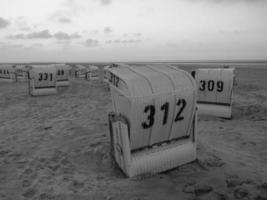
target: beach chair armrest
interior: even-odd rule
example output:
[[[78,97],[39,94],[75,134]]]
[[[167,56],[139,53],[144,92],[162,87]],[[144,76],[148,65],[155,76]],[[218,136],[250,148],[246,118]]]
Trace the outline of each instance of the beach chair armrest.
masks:
[[[117,114],[113,112],[112,112],[108,114],[109,122],[110,135],[111,143],[111,154],[116,158],[114,159],[118,161],[116,162],[123,162],[124,167],[125,166],[129,166],[131,162],[131,158],[130,139],[130,130],[129,123],[128,119],[124,116],[120,114]]]

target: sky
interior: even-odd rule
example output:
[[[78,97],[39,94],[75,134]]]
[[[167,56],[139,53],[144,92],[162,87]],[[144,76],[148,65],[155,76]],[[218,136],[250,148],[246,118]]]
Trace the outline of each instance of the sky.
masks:
[[[0,62],[110,62],[133,61],[164,61],[207,60],[242,60],[267,59],[267,0],[0,0]]]

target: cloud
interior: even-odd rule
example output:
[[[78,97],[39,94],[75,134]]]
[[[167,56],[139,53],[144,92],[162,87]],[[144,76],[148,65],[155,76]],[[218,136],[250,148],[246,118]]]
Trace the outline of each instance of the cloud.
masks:
[[[114,41],[111,40],[107,40],[106,42],[105,40],[105,43],[110,44]]]
[[[0,29],[5,28],[11,23],[9,21],[5,19],[0,17]]]
[[[239,35],[243,35],[249,33],[249,31],[244,29],[237,29],[227,30],[222,29],[218,30],[218,33],[223,35],[232,34]]]
[[[134,33],[133,35],[137,37],[143,36],[142,35],[142,33]]]
[[[18,29],[24,31],[28,31],[32,30],[32,25],[29,25],[28,20],[26,17],[22,16],[19,16],[15,18],[14,23],[17,28],[18,26]]]
[[[57,20],[61,23],[70,23],[73,21],[69,18],[65,17],[62,17]]]
[[[23,48],[26,47],[22,44],[17,44],[3,43],[1,41],[0,46],[0,48],[5,49],[12,49]]]
[[[85,46],[90,47],[94,47],[99,45],[99,41],[94,39],[89,38],[89,39],[86,40],[84,44]]]
[[[39,32],[34,32],[26,35],[27,38],[30,39],[48,39],[53,37],[49,32],[48,30],[44,30]]]
[[[132,36],[137,37],[141,37],[142,35],[142,33],[138,32],[134,33],[131,34],[129,33],[124,33],[123,36],[126,37]]]
[[[31,48],[42,48],[44,45],[40,43],[36,43],[32,45],[31,44]]]
[[[121,40],[118,39],[114,40],[108,40],[104,42],[107,44],[113,44],[111,43],[116,44],[120,44],[118,43],[125,44],[130,44],[139,43],[142,41],[140,40],[135,39]]]
[[[8,35],[7,38],[10,39],[25,39],[25,34],[17,34],[13,35]]]
[[[76,33],[70,34],[68,34],[64,32],[58,32],[53,35],[56,39],[61,40],[68,40],[80,38],[82,37],[80,35]]]
[[[100,0],[101,4],[104,5],[108,5],[112,3],[112,0]]]
[[[82,37],[77,33],[70,34],[63,32],[58,32],[54,34],[52,34],[47,30],[43,30],[43,31],[28,33],[30,34],[22,34],[8,35],[7,38],[10,39],[47,39],[54,38],[58,40],[68,40],[80,38]]]
[[[109,27],[105,27],[104,29],[104,33],[107,34],[112,32],[112,29]]]

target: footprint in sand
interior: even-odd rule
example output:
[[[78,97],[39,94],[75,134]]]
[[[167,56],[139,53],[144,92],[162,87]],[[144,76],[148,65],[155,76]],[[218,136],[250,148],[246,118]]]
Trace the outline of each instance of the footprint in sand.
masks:
[[[241,188],[236,188],[234,191],[234,195],[235,199],[242,199],[248,196],[249,194],[248,190],[245,188],[239,187]]]
[[[228,179],[227,178],[225,182],[226,182],[228,188],[232,188],[243,185],[244,184],[248,184],[252,183],[252,181],[248,179],[246,180],[244,180],[240,178],[236,175],[232,175],[234,176],[230,176]]]
[[[213,187],[208,184],[204,182],[200,183],[196,183],[192,182],[194,183],[189,183],[186,185],[184,187],[182,191],[185,193],[189,194],[193,194],[195,200],[228,200],[229,198],[228,194],[223,193],[225,192],[220,191],[216,191]]]
[[[215,155],[209,155],[208,157],[204,159],[199,161],[201,164],[202,165],[206,167],[221,167],[225,164],[222,160],[222,159]]]
[[[31,186],[32,182],[32,181],[25,179],[22,181],[22,187],[27,187]]]
[[[195,184],[188,184],[184,186],[183,191],[185,193],[193,193],[198,196],[201,195],[211,192],[213,189],[214,188],[209,185],[205,183],[197,183]]]
[[[22,195],[27,198],[33,198],[37,192],[37,189],[35,188],[28,188],[30,189],[26,189]]]
[[[41,193],[39,196],[39,200],[53,200],[57,198],[53,195],[48,193]]]

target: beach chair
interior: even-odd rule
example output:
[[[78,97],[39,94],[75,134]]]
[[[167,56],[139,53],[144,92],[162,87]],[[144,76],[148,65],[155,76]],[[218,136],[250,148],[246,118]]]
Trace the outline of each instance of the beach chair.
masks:
[[[93,65],[89,65],[88,67],[88,71],[86,72],[87,80],[98,80],[99,78],[99,69],[98,67]]]
[[[15,82],[16,78],[15,77],[15,67],[12,65],[3,64],[1,65],[0,66],[0,81],[7,82]]]
[[[127,176],[131,177],[144,174],[151,174],[160,172],[174,168],[178,166],[192,161],[196,159],[196,125],[197,121],[196,102],[196,85],[194,80],[189,73],[174,67],[161,65],[153,66],[145,66],[135,67],[127,65],[119,64],[118,67],[113,67],[108,69],[113,109],[109,116],[110,133],[112,154],[117,164]]]
[[[70,66],[63,64],[56,64],[52,65],[56,68],[56,86],[59,87],[65,87],[70,85],[69,76],[70,76],[69,69],[70,71]]]
[[[72,65],[70,71],[69,70],[70,76],[71,78],[80,79],[85,79],[86,81],[87,77],[86,75],[89,70],[86,66],[82,65]]]
[[[103,80],[105,83],[109,83],[109,79],[110,77],[108,69],[110,68],[117,67],[119,66],[116,64],[109,64],[111,65],[107,65],[103,67],[104,77],[103,75]]]
[[[29,90],[29,94],[33,96],[48,95],[55,94],[57,93],[56,82],[56,68],[52,65],[31,65],[33,66],[28,66],[29,72],[29,76],[28,74],[29,79],[28,80]]]
[[[17,64],[13,67],[15,67],[15,78],[16,82],[23,82],[28,80],[28,70],[26,66],[28,65]]]
[[[198,110],[199,114],[209,115],[232,119],[232,101],[233,97],[234,75],[234,68],[229,68],[224,67],[224,68],[197,69],[195,73],[195,77],[198,88],[198,93],[197,102]]]

